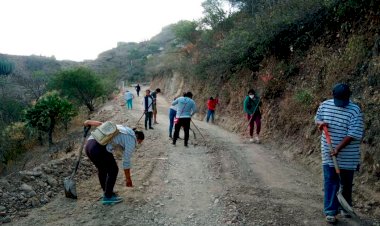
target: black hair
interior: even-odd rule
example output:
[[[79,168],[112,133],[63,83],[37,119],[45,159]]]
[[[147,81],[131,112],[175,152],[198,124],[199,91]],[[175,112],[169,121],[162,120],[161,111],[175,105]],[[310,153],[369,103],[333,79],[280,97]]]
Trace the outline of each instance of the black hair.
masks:
[[[255,91],[252,89],[251,88],[248,92],[248,96],[250,94],[254,94],[255,96]]]
[[[213,100],[215,98],[211,97],[210,96],[209,100]]]
[[[138,131],[135,127],[133,130],[134,130],[135,134],[137,140],[144,140],[145,138],[144,133],[142,131]]]
[[[160,87],[159,89],[158,87],[156,90],[157,93],[160,93],[161,91]]]
[[[190,91],[186,93],[186,97],[192,98],[193,96],[193,95]]]

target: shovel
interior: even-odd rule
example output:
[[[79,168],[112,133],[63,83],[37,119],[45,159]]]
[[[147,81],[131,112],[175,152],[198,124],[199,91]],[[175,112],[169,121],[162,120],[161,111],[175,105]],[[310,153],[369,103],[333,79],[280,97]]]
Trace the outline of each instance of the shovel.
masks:
[[[343,196],[342,191],[343,193],[343,186],[341,183],[340,169],[337,161],[336,156],[332,156],[333,161],[336,173],[338,174],[340,185],[337,195],[338,200],[341,206],[349,215],[353,217],[357,217],[357,216],[353,209],[348,203]],[[327,126],[323,126],[323,128],[326,138],[328,144],[330,148],[330,151],[333,151],[333,149],[330,135],[329,134]]]
[[[89,127],[84,127],[84,134],[83,141],[81,146],[80,151],[76,164],[74,171],[72,172],[71,176],[64,178],[64,184],[65,196],[68,198],[77,199],[76,184],[74,177],[75,176],[79,166],[80,161],[82,154],[83,149],[85,144],[87,135],[91,127],[92,126],[87,126]]]

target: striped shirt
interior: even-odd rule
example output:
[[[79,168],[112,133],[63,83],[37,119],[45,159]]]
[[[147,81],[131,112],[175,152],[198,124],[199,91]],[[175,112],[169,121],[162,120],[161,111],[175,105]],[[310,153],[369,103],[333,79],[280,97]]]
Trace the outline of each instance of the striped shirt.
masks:
[[[321,121],[328,124],[328,128],[331,138],[333,149],[347,136],[354,138],[348,145],[341,150],[337,156],[338,165],[342,169],[351,170],[355,170],[360,162],[360,143],[364,133],[363,122],[363,118],[361,110],[358,106],[350,101],[348,105],[344,107],[336,107],[332,98],[323,102],[320,106],[315,117],[315,121]],[[322,155],[322,164],[334,167],[332,159],[330,155],[330,150],[324,133],[322,133],[321,145]]]

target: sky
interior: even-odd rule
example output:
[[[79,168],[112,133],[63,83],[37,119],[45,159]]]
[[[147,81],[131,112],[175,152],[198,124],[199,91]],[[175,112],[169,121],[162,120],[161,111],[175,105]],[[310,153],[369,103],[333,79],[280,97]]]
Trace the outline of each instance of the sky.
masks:
[[[160,32],[163,27],[181,20],[196,20],[202,17],[203,10],[201,3],[205,0],[77,0],[0,0],[0,53],[15,55],[40,55],[49,57],[55,56],[57,60],[70,60],[79,61],[95,59],[100,53],[113,48],[117,46],[117,42],[139,42],[148,40]]]

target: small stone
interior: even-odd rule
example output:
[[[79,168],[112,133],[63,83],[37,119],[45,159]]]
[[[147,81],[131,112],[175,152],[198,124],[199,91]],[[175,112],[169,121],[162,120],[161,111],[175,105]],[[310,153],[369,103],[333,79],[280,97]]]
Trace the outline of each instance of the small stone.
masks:
[[[7,216],[1,219],[2,224],[3,223],[10,223],[11,222],[11,218],[8,216]]]
[[[23,192],[29,193],[33,191],[33,189],[30,185],[24,184],[22,184],[19,189],[22,191],[25,191]]]
[[[219,203],[219,199],[215,199],[214,201],[214,205],[215,205]]]
[[[53,187],[57,186],[58,183],[57,180],[50,176],[48,176],[47,179],[48,184]]]
[[[4,206],[0,206],[0,212],[6,211],[6,207]]]
[[[18,216],[23,217],[27,217],[29,214],[25,212],[22,212],[18,214],[20,215]]]

